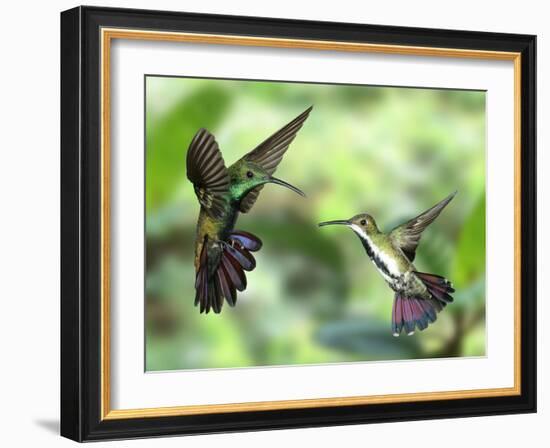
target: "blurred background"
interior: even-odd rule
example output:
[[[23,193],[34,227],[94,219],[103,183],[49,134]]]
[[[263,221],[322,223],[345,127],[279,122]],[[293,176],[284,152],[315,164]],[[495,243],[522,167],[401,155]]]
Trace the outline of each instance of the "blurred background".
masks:
[[[154,77],[146,77],[146,371],[196,369],[485,355],[485,92],[469,91]],[[215,135],[228,166],[311,105],[315,107],[279,166],[276,175],[306,191],[307,200],[276,185],[266,185],[250,213],[240,215],[236,228],[248,231],[262,238],[265,246],[256,254],[257,268],[248,274],[248,289],[239,295],[236,308],[225,305],[221,314],[200,315],[194,305],[194,237],[199,205],[186,174],[185,161],[188,145],[198,128],[205,127]],[[373,215],[384,232],[430,207],[456,189],[460,192],[435,222],[425,231],[414,262],[418,270],[447,276],[456,286],[455,300],[426,331],[396,338],[391,335],[392,292],[372,265],[354,232],[342,227],[317,228],[318,221],[348,218],[363,211]]]

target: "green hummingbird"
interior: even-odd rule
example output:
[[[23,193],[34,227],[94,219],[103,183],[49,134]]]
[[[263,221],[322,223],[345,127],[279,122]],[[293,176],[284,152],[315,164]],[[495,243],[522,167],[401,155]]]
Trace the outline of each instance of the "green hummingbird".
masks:
[[[447,304],[452,302],[453,298],[450,294],[455,291],[451,283],[445,278],[441,276],[417,271],[413,263],[417,247],[421,238],[422,233],[428,225],[432,223],[455,196],[456,191],[436,205],[412,219],[396,227],[387,234],[379,230],[373,217],[365,213],[356,215],[350,219],[321,222],[318,226],[335,225],[344,225],[349,227],[357,234],[369,257],[391,289],[395,292],[392,314],[392,331],[394,336],[399,336],[403,328],[408,335],[414,334],[415,329],[424,330],[428,325],[436,320],[437,315]]]
[[[312,106],[272,135],[228,168],[225,165],[221,152],[213,135],[205,129],[199,129],[192,140],[187,153],[187,176],[193,185],[200,207],[196,232],[195,253],[195,306],[199,305],[201,313],[209,313],[210,309],[219,314],[225,299],[230,306],[235,306],[237,298],[237,291],[243,291],[247,285],[245,271],[252,271],[257,265],[251,252],[258,251],[262,245],[261,240],[250,233],[233,229],[240,213],[248,213],[255,203],[262,188],[268,183],[276,184],[286,187],[303,196],[303,192],[290,184],[273,176],[286,151],[312,110]]]

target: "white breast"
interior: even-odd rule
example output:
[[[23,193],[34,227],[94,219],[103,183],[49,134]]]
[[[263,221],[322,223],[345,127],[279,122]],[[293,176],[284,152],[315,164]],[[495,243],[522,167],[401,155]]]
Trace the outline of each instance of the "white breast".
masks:
[[[388,254],[378,247],[360,226],[353,224],[350,227],[367,243],[373,254],[371,259],[381,274],[387,282],[391,284],[395,282],[396,278],[401,277],[402,274],[399,269],[395,260]]]

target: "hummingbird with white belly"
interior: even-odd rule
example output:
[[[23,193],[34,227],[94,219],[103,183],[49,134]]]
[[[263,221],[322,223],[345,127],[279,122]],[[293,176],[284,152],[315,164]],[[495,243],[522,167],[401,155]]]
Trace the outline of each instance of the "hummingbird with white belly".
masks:
[[[414,218],[396,227],[388,233],[380,231],[373,217],[365,213],[357,215],[349,219],[321,222],[318,226],[337,225],[343,225],[349,227],[356,233],[365,249],[367,254],[388,285],[395,293],[392,314],[392,331],[394,336],[399,336],[403,329],[409,335],[414,334],[415,329],[422,330],[435,321],[438,313],[449,303],[454,302],[451,294],[455,291],[450,281],[439,275],[419,272],[414,265],[415,253],[423,232],[428,225],[432,223],[455,196],[455,192],[437,204]]]

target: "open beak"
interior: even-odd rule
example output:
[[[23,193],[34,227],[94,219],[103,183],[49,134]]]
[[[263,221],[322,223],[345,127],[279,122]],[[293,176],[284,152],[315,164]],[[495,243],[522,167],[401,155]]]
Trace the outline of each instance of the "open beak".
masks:
[[[350,221],[348,220],[334,220],[332,221],[328,221],[319,223],[318,226],[320,227],[330,225],[344,225],[348,226],[350,225]]]
[[[287,188],[304,197],[306,196],[305,193],[296,187],[280,179],[271,176],[268,182],[283,186]]]

